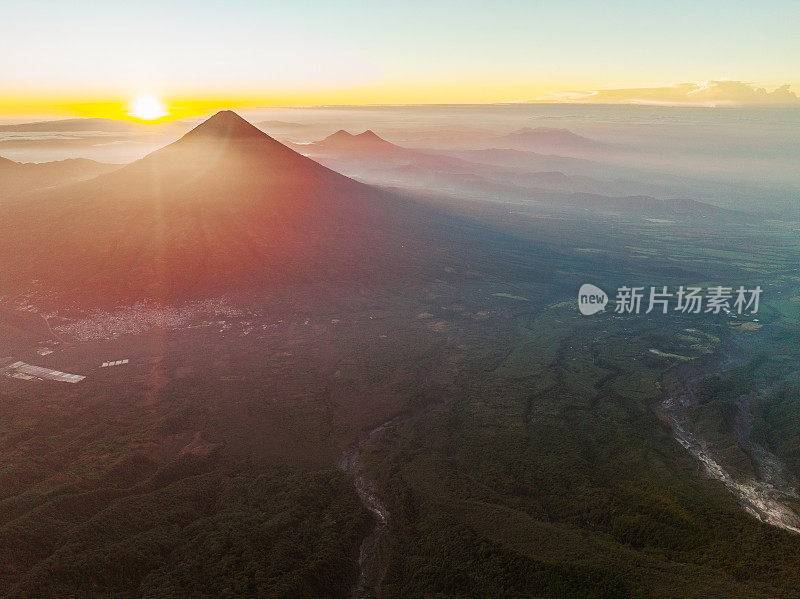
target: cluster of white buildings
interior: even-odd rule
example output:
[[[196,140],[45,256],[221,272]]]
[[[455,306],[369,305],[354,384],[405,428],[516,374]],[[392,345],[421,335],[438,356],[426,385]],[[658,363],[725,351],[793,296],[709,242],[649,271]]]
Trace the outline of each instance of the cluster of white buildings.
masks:
[[[24,380],[43,379],[69,383],[77,383],[85,379],[85,376],[66,373],[48,368],[28,364],[21,361],[17,361],[3,368],[2,372],[7,376]]]
[[[129,363],[129,359],[125,359],[121,360],[103,362],[100,368],[103,368],[122,365],[127,364]]]

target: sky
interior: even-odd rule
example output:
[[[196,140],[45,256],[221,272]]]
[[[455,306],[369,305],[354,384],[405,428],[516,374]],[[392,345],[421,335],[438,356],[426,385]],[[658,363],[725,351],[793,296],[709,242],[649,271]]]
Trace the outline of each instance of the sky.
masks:
[[[230,0],[226,2],[142,0],[134,2],[33,0],[5,4],[0,10],[4,25],[0,43],[0,114],[74,114],[126,118],[136,98],[146,94],[162,101],[169,119],[222,107],[335,104],[464,103],[544,101],[624,102],[710,105],[760,103],[796,103],[800,87],[800,3],[793,0],[746,1],[604,1],[564,0],[395,2]]]

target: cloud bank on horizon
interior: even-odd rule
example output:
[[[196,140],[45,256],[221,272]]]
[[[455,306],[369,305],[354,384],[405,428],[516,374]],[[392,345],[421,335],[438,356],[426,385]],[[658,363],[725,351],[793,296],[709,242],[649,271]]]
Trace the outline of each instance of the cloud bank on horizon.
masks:
[[[650,87],[591,90],[577,90],[557,92],[538,98],[534,101],[543,102],[600,103],[687,106],[740,106],[745,105],[800,106],[800,97],[790,89],[790,85],[782,85],[771,91],[747,82],[731,80],[712,80],[706,81]]]

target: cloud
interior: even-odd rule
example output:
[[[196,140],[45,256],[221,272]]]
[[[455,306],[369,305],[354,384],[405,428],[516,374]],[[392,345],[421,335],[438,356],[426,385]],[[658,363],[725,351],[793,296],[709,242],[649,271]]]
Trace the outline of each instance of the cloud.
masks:
[[[538,102],[614,103],[690,106],[729,106],[752,105],[800,105],[800,98],[790,90],[790,85],[784,85],[770,91],[746,82],[725,80],[675,84],[657,87],[570,91],[557,92],[534,100]]]

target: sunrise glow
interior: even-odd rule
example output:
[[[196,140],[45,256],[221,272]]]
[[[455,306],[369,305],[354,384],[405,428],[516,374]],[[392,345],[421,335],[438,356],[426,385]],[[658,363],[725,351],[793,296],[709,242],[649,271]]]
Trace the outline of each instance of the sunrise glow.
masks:
[[[266,4],[238,0],[222,11],[212,4],[174,5],[168,10],[152,0],[145,0],[142,10],[132,15],[112,5],[82,16],[69,6],[48,2],[48,14],[54,23],[36,37],[28,32],[42,28],[41,11],[23,3],[4,8],[4,22],[13,23],[0,43],[5,55],[0,118],[33,115],[87,116],[155,122],[205,114],[224,107],[287,106],[331,104],[494,103],[540,101],[714,105],[795,104],[800,81],[796,60],[800,47],[794,30],[800,11],[795,3],[782,1],[770,11],[750,11],[741,6],[730,7],[726,27],[715,27],[719,14],[714,4],[690,4],[695,26],[686,29],[684,12],[671,3],[627,5],[619,11],[584,1],[567,14],[558,2],[506,3],[491,10],[481,7],[465,10],[448,1],[419,11],[386,4],[364,12],[357,3],[285,5],[277,12]],[[655,18],[665,30],[681,33],[653,40],[648,28]],[[698,92],[685,85],[708,81],[712,84]],[[186,15],[192,14],[192,27],[185,27]],[[97,26],[106,22],[116,23],[113,28]]]
[[[151,95],[140,95],[130,104],[130,116],[147,121],[157,120],[167,115],[167,111],[163,103],[157,98]]]

